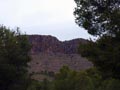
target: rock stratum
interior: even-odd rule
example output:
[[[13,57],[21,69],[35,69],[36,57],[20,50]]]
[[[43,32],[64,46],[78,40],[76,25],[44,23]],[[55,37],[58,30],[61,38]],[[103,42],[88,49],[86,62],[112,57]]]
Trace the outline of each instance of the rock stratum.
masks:
[[[63,41],[63,42],[58,40],[57,38],[49,35],[48,36],[42,35],[30,35],[29,38],[30,43],[32,44],[31,54],[33,55],[34,54],[38,54],[42,52],[51,53],[56,53],[71,54],[76,54],[77,52],[78,47],[80,43],[87,43],[88,41],[84,39],[75,39],[68,41]]]
[[[41,35],[30,35],[28,36],[29,38],[29,42],[31,43],[32,47],[30,54],[31,54],[32,59],[30,63],[29,62],[30,67],[29,72],[32,73],[40,73],[45,71],[52,72],[56,72],[54,73],[58,72],[61,67],[66,65],[67,66],[72,69],[77,71],[87,69],[93,66],[91,62],[90,62],[85,58],[82,57],[78,54],[77,53],[78,46],[82,43],[86,43],[89,41],[82,39],[75,39],[68,41],[60,41],[55,37],[51,36],[47,35],[49,36]]]

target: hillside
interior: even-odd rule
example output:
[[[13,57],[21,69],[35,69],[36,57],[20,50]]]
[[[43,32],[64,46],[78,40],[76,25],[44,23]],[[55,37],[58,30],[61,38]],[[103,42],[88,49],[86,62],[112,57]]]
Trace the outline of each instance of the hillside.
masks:
[[[56,38],[51,36],[37,35],[30,35],[29,38],[30,43],[32,44],[31,55],[32,60],[31,61],[29,64],[30,66],[29,72],[33,74],[40,74],[44,72],[54,72],[54,73],[58,72],[61,67],[65,65],[70,66],[68,67],[74,70],[78,70],[76,71],[87,69],[91,67],[92,67],[92,63],[90,62],[86,59],[82,57],[78,54],[77,55],[77,50],[78,46],[82,43],[86,43],[89,41],[82,39],[76,39],[68,41],[63,41],[65,42],[60,41]]]

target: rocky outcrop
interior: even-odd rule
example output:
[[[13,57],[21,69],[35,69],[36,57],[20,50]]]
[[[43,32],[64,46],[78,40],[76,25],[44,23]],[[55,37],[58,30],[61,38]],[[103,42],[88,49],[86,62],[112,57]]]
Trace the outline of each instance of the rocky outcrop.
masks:
[[[34,55],[41,53],[41,52],[56,53],[71,54],[76,54],[77,53],[77,49],[80,43],[87,43],[87,40],[81,39],[76,39],[68,41],[63,41],[65,42],[60,41],[55,37],[48,35],[50,36],[40,35],[30,35],[29,38],[29,40],[32,45],[31,54],[36,54]]]
[[[78,46],[82,43],[86,43],[89,41],[82,39],[76,39],[68,41],[63,41],[63,42],[58,40],[56,37],[51,36],[47,35],[49,36],[41,35],[29,35],[29,40],[32,45],[31,53],[31,57],[32,59],[30,63],[29,62],[30,67],[29,72],[32,73],[40,73],[44,71],[53,72],[58,72],[61,67],[65,65],[69,66],[71,69],[79,71],[80,70],[88,69],[89,68],[93,66],[93,64],[87,60],[88,59],[82,57],[78,54],[77,53]]]

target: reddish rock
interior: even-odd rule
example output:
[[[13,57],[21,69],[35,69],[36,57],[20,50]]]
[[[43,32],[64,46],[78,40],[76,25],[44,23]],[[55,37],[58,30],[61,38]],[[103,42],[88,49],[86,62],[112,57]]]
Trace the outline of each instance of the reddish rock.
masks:
[[[56,72],[58,72],[61,67],[65,65],[69,66],[71,69],[79,71],[80,70],[87,69],[93,66],[93,64],[86,59],[82,57],[78,54],[77,53],[78,46],[82,43],[86,43],[89,41],[82,39],[76,39],[68,41],[63,41],[65,42],[60,41],[55,37],[51,36],[47,35],[49,36],[41,35],[29,35],[29,40],[32,45],[31,54],[32,60],[29,64],[31,68],[30,67],[29,72],[33,73],[31,72],[39,73],[43,71]]]
[[[55,37],[48,35],[49,36],[41,35],[29,35],[29,40],[32,45],[31,54],[38,54],[42,52],[54,53],[58,53],[71,54],[76,54],[77,53],[77,49],[80,43],[87,43],[87,40],[81,39],[76,39],[68,41],[60,42],[62,41],[60,41]]]

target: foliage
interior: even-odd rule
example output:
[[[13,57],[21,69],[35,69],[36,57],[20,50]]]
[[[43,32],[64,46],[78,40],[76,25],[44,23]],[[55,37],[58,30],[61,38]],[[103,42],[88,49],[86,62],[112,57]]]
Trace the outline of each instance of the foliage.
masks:
[[[87,32],[93,35],[98,35],[100,36],[98,40],[95,42],[88,42],[88,44],[86,45],[81,45],[79,49],[79,50],[82,55],[82,56],[86,57],[91,61],[92,61],[96,68],[101,71],[103,78],[115,78],[120,79],[120,71],[119,73],[120,67],[120,23],[117,22],[120,22],[120,0],[83,0],[75,0],[77,6],[74,12],[74,13],[76,17],[76,22],[78,25],[83,27],[89,31]]]
[[[90,41],[86,44],[82,45],[80,45],[79,49],[79,53],[83,56],[88,58],[88,60],[92,61],[94,65],[100,73],[103,76],[101,77],[105,80],[102,80],[98,90],[118,90],[120,87],[119,81],[120,77],[120,38],[120,23],[117,22],[120,22],[120,0],[75,0],[77,6],[75,9],[74,13],[76,20],[75,20],[78,25],[84,28],[88,31],[89,34],[97,36],[97,35],[99,36],[98,40],[94,42],[92,41]],[[114,79],[109,79],[112,78]]]
[[[99,39],[95,42],[89,42],[89,43],[85,45],[81,45],[79,49],[79,53],[83,54],[81,55],[85,57],[86,57],[91,61],[92,61],[95,67],[100,71],[101,71],[103,78],[108,78],[113,77],[111,78],[116,78],[120,79],[120,71],[119,73],[120,67],[120,43],[117,38],[117,41],[115,37],[103,36],[103,37]]]
[[[53,90],[54,89],[53,86],[53,82],[55,81],[50,81],[45,78],[43,81],[41,81],[31,80],[31,84],[29,86],[27,90]]]
[[[21,34],[18,30],[16,31],[11,30],[5,27],[6,26],[1,26],[0,29],[0,90],[26,90],[28,84],[28,80],[29,78],[27,74],[27,64],[30,60],[29,54],[28,53],[30,49],[30,46],[28,42],[27,37],[26,35],[21,35]]]
[[[101,78],[99,74],[97,72],[96,74],[96,69],[90,69],[92,70],[78,72],[70,70],[68,67],[64,66],[56,76],[54,83],[54,90],[96,90],[94,89],[99,87],[97,86],[100,84],[99,80],[100,82]]]
[[[103,82],[101,86],[98,90],[120,90],[120,80],[114,79],[110,79],[103,81]]]
[[[41,82],[35,80],[31,80],[30,83],[29,87],[25,90],[41,90],[42,84]]]
[[[112,36],[117,33],[120,32],[120,23],[117,22],[120,22],[120,0],[74,0],[76,3],[77,7],[75,9],[74,14],[76,19],[76,23],[80,26],[81,26],[87,30],[89,31],[87,32],[93,35],[104,35],[102,34],[112,35]]]
[[[46,79],[45,79],[42,81],[35,81],[33,80],[31,84],[27,90],[119,90],[120,86],[120,80],[110,78],[108,79],[102,79],[102,77],[99,71],[95,68],[91,68],[87,70],[78,72],[71,70],[66,66],[63,66],[60,70],[60,72],[56,74],[56,76],[54,80],[53,81],[49,81]]]

